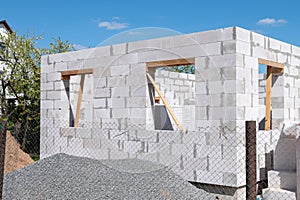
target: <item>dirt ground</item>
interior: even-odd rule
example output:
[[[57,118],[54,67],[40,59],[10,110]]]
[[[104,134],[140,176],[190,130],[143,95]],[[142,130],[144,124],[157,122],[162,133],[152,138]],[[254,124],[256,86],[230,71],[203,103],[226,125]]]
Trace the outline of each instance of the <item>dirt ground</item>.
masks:
[[[12,133],[8,132],[7,133],[5,156],[5,166],[4,173],[6,174],[21,168],[34,162],[29,155],[24,152],[20,149],[20,146],[11,134]]]

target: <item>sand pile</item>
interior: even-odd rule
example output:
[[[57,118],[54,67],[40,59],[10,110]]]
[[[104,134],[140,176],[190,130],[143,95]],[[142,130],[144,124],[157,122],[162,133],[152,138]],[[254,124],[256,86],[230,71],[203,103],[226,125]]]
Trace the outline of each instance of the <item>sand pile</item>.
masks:
[[[30,164],[34,162],[29,155],[22,151],[19,144],[18,143],[14,138],[8,130],[7,132],[6,141],[5,160],[5,168],[4,173],[6,174],[21,168]]]

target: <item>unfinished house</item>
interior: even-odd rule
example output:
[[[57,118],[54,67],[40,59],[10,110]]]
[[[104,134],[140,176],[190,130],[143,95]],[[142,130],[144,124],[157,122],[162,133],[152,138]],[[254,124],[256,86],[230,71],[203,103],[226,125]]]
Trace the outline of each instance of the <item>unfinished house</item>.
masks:
[[[265,199],[277,199],[276,195],[282,199],[296,199],[296,193],[300,191],[298,180],[300,180],[299,142],[296,150],[297,131],[286,134],[282,128],[285,121],[300,121],[300,48],[238,27],[221,29],[149,40],[126,43],[46,56],[42,56],[41,79],[41,157],[47,157],[57,153],[63,153],[100,159],[116,159],[133,158],[144,159],[166,165],[185,179],[212,193],[228,199],[245,199],[246,178],[245,121],[252,120],[257,121],[257,183],[269,182],[261,189]],[[194,72],[180,73],[171,69],[184,66],[194,67]]]

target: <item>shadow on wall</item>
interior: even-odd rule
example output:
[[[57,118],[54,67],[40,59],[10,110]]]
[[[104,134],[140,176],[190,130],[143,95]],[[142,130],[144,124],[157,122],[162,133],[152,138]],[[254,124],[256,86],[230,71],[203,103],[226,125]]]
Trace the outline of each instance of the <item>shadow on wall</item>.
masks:
[[[265,130],[265,116],[259,123],[259,130]],[[270,128],[272,131],[272,110],[269,112],[271,112],[270,117]]]
[[[288,190],[295,192],[297,186],[296,181],[296,177],[294,177],[294,172],[295,174],[297,169],[296,148],[296,129],[294,133],[282,131],[277,145],[275,150],[274,161],[274,169],[279,172],[278,176],[280,177],[280,188]]]
[[[165,105],[155,105],[153,109],[154,109],[154,118],[155,130],[174,130],[169,116],[166,108]]]

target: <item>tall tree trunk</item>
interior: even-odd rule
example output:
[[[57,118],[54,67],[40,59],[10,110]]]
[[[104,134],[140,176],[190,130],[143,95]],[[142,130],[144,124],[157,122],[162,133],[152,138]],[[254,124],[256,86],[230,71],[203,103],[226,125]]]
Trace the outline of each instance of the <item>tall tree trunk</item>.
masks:
[[[2,200],[3,185],[4,175],[4,171],[5,155],[6,137],[6,122],[3,120],[1,120],[0,123],[0,155],[0,199]]]

